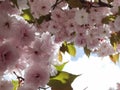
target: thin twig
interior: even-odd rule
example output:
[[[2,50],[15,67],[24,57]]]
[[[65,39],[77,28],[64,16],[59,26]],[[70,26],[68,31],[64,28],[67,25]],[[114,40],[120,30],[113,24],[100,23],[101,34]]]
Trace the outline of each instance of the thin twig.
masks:
[[[17,75],[15,71],[13,71],[13,72],[19,81],[20,80],[24,80],[22,81],[26,80],[22,77]]]

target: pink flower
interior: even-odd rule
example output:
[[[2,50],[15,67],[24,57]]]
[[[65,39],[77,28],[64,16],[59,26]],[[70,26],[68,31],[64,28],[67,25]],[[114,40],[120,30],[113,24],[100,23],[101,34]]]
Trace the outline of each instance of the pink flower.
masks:
[[[113,55],[111,54],[115,53],[115,51],[113,47],[112,47],[110,43],[107,42],[103,42],[98,48],[98,53],[97,51],[98,56],[103,57],[109,55]]]
[[[29,87],[23,86],[22,86],[17,89],[19,90],[36,90],[38,89],[33,89]]]
[[[69,38],[67,33],[65,29],[62,29],[62,30],[56,33],[55,36],[55,42],[58,43],[59,43],[68,39]]]
[[[12,17],[9,15],[4,11],[2,12],[1,10],[0,19],[0,37],[6,38],[10,38],[14,36],[14,31],[15,33],[17,19],[14,17]]]
[[[43,87],[48,83],[50,75],[49,70],[45,65],[41,63],[42,64],[33,64],[33,65],[28,67],[28,68],[25,72],[25,86],[31,87],[32,88],[36,88]]]
[[[49,14],[50,8],[51,10],[51,5],[50,0],[29,0],[29,2],[31,10],[32,13],[35,18],[39,18],[39,16]]]
[[[76,31],[76,25],[77,27],[75,20],[73,19],[71,19],[66,22],[65,23],[66,30],[68,34],[69,35]]]
[[[100,31],[95,33],[99,34],[99,36],[103,38],[104,37],[111,37],[111,35],[110,26],[108,25],[102,25],[104,26],[100,25],[102,26],[98,26],[98,30],[96,31]]]
[[[85,37],[81,37],[81,38],[78,36],[76,36],[75,39],[75,44],[79,46],[80,47],[85,47],[87,43],[85,42],[87,42]]]
[[[23,45],[22,46],[26,45],[30,45],[30,43],[34,40],[35,34],[34,35],[35,28],[27,23],[23,21],[21,21],[17,23],[18,27],[17,26],[17,31],[15,33],[15,37],[13,38],[15,43],[19,45]]]
[[[20,14],[20,12],[19,9],[17,9],[17,7],[13,5],[13,3],[11,2],[11,0],[4,0],[5,1],[0,3],[0,11],[5,11],[7,13],[12,15],[12,14]],[[2,0],[3,1],[3,0]]]
[[[88,37],[87,40],[87,45],[88,49],[91,49],[92,50],[98,47],[99,43],[99,42],[98,38],[92,38]]]
[[[29,48],[29,54],[30,52],[29,56],[30,54],[30,59],[33,61],[39,63],[37,62],[46,61],[48,62],[50,56],[47,51],[46,53],[42,47],[42,43],[40,39],[36,39],[38,40],[35,40],[32,48]]]
[[[112,13],[115,14],[118,12],[120,4],[120,0],[113,0],[112,4],[113,6],[111,9]]]
[[[84,25],[77,25],[76,28],[76,35],[79,35],[79,37],[86,37],[86,35],[87,27]]]
[[[78,10],[75,8],[71,8],[73,9],[67,10],[65,11],[67,15],[68,20],[69,19],[73,19],[74,16],[75,18],[75,12]]]
[[[0,90],[13,90],[13,86],[11,82],[3,80],[1,80],[0,83]]]
[[[88,18],[88,21],[90,25],[94,25],[97,24],[98,25],[102,23],[101,21],[102,19],[103,18],[108,15],[110,14],[110,10],[109,9],[104,7],[99,7],[101,8],[91,8],[90,11]]]
[[[117,83],[117,90],[120,90],[120,83]]]
[[[40,25],[36,25],[38,32],[42,33],[45,32],[49,31],[48,28],[50,24],[49,22],[45,21],[43,21]]]
[[[31,59],[38,63],[39,62],[42,60],[43,61],[47,61],[48,62],[50,57],[51,57],[52,54],[50,54],[54,52],[54,45],[53,40],[50,34],[48,33],[43,33],[41,36],[41,38],[37,37],[35,41],[33,42],[31,48],[30,46],[29,51]]]
[[[60,26],[59,23],[52,20],[49,22],[49,24],[48,31],[53,34],[54,34],[60,31],[62,27],[61,28],[61,24]]]
[[[117,16],[117,17],[114,22],[114,26],[116,30],[116,31],[120,31],[120,16]]]
[[[47,33],[43,33],[41,36],[42,42],[42,47],[41,48],[46,52],[49,54],[51,54],[54,50],[54,41],[53,43],[54,38],[52,37],[50,33],[46,32]]]
[[[1,70],[4,71],[8,68],[10,68],[14,66],[16,64],[19,57],[19,54],[16,47],[15,47],[11,44],[8,42],[5,43],[0,46],[0,72]]]
[[[120,44],[118,44],[116,49],[119,53],[120,51]]]
[[[82,9],[75,12],[75,17],[74,18],[77,24],[81,25],[88,24],[88,14],[85,9]]]
[[[53,10],[51,13],[51,19],[62,24],[64,22],[68,19],[66,13],[60,9],[56,8],[58,9]]]
[[[29,7],[27,4],[27,0],[17,0],[17,3],[19,7],[19,9],[28,9]]]

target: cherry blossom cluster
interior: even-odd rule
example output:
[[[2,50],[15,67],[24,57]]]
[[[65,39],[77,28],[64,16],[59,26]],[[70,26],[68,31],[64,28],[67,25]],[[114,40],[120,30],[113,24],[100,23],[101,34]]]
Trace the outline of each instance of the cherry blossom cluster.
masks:
[[[11,73],[16,72],[20,74],[20,72],[24,71],[24,75],[20,77],[19,77],[21,80],[17,79],[19,80],[20,84],[18,90],[36,90],[41,87],[44,87],[49,81],[50,75],[54,75],[58,72],[55,69],[54,64],[58,63],[57,56],[56,52],[57,53],[61,44],[63,41],[72,42],[76,45],[80,47],[86,47],[92,51],[98,54],[98,56],[105,56],[110,55],[114,53],[119,52],[120,45],[118,45],[118,49],[115,51],[113,47],[110,43],[110,38],[112,33],[119,32],[120,32],[120,18],[119,14],[120,10],[119,11],[120,5],[120,0],[114,0],[110,3],[112,7],[107,6],[108,4],[107,0],[104,0],[106,5],[106,6],[101,6],[97,3],[98,6],[93,6],[82,8],[81,9],[77,7],[73,8],[69,6],[68,0],[15,0],[18,3],[16,4],[13,2],[14,0],[1,0],[0,3],[0,90],[12,90],[13,88],[12,84],[8,81],[4,80],[3,76],[6,74]],[[22,11],[26,9],[29,9],[33,17],[33,22],[31,23],[27,22],[22,16],[24,12]],[[114,17],[114,19],[109,21],[109,23],[105,23],[103,19],[107,17],[112,16]],[[41,22],[43,23],[38,23],[39,19],[42,16],[46,16],[46,14],[49,18],[47,21],[46,19]],[[18,78],[16,73],[15,74]]]
[[[50,36],[52,35],[48,32],[40,33],[37,32],[37,28],[32,24],[30,24],[21,17],[22,9],[27,8],[29,7],[26,5],[27,1],[25,0],[18,0],[19,5],[19,9],[9,0],[3,0],[5,1],[0,1],[0,13],[1,11],[0,18],[0,90],[13,90],[13,86],[10,82],[5,80],[3,77],[5,75],[9,73],[13,73],[14,72],[19,81],[20,87],[19,86],[18,90],[36,90],[41,87],[44,87],[48,82],[51,75],[55,75],[57,72],[54,67],[53,65],[55,61],[56,58],[57,60],[56,54],[57,52],[56,51],[58,50],[55,43],[54,42],[54,36]],[[18,78],[17,73],[18,75],[23,71],[24,71],[24,75],[22,75]],[[45,2],[47,1],[43,2],[46,6]],[[39,3],[43,1],[41,0],[41,1]],[[24,82],[24,86],[23,84]]]
[[[42,24],[38,25],[38,29],[40,33],[48,31],[54,35],[55,35],[55,42],[58,43],[63,41],[74,42],[74,44],[80,47],[85,47],[85,46],[93,52],[97,53],[99,57],[100,56],[106,56],[115,53],[115,51],[110,42],[110,38],[112,33],[118,32],[120,31],[119,27],[120,17],[118,13],[120,4],[119,0],[115,0],[110,4],[114,7],[105,6],[82,8],[83,9],[73,8],[69,8],[67,2],[61,3],[56,6],[56,8],[51,10],[50,12],[51,16],[49,17],[52,18],[48,21],[44,21]],[[115,17],[114,20],[109,21],[109,23],[105,23],[103,19],[110,16],[114,16]],[[35,18],[37,18],[36,15]],[[107,0],[106,1],[107,3]]]

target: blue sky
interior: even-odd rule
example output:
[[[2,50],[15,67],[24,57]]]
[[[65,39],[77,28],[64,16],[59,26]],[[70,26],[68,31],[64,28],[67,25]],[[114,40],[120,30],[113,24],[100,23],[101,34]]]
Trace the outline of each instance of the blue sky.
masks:
[[[71,57],[71,60],[75,61],[79,59],[78,58],[83,56],[84,54],[83,48],[76,47],[76,56],[75,57]]]

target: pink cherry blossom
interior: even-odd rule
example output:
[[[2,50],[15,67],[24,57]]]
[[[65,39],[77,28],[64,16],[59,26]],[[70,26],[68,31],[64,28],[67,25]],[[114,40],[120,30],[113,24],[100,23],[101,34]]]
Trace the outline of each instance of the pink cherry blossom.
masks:
[[[104,26],[99,26],[98,28],[100,38],[101,37],[111,37],[111,31],[109,26],[107,25],[102,25]]]
[[[30,60],[34,61],[32,62],[37,62],[38,63],[42,61],[46,61],[45,62],[47,61],[48,62],[50,55],[48,55],[48,53],[43,50],[45,49],[42,49],[42,43],[40,39],[36,39],[34,42],[33,47],[28,49],[29,53]]]
[[[53,34],[54,34],[60,31],[62,27],[63,26],[59,25],[59,23],[52,20],[49,22],[48,31]]]
[[[12,0],[4,0],[4,2],[1,2],[0,5],[0,11],[5,11],[6,13],[13,14],[20,14],[19,8],[18,10],[17,7],[15,7],[11,1]]]
[[[77,25],[74,19],[71,19],[66,22],[65,23],[66,30],[68,34],[69,35],[76,31],[76,27]]]
[[[37,31],[40,33],[46,32],[50,30],[48,28],[50,24],[50,23],[46,21],[43,21],[40,25],[36,25]],[[52,31],[51,29],[50,31]]]
[[[26,69],[27,66],[27,62],[24,61],[23,58],[18,60],[18,63],[15,64],[15,70],[14,71],[18,71],[20,74],[22,70]],[[26,61],[28,61],[26,60]]]
[[[75,45],[82,47],[85,47],[87,43],[86,38],[87,37],[82,36],[84,37],[79,37],[79,36],[78,34],[75,38]]]
[[[62,23],[66,21],[67,20],[67,16],[65,12],[61,9],[57,9],[59,8],[56,9],[51,12],[51,19],[57,22]]]
[[[62,28],[62,30],[56,33],[55,36],[55,43],[59,43],[63,41],[68,39],[69,38],[66,30],[64,29],[66,28]]]
[[[0,18],[1,22],[0,20],[0,37],[6,38],[10,38],[10,37],[14,36],[15,29],[17,20],[15,17],[12,17],[5,12],[4,11],[2,12],[1,10]]]
[[[117,90],[120,90],[120,83],[117,83]]]
[[[49,12],[51,8],[52,4],[51,6],[50,0],[29,0],[29,2],[31,10],[32,13],[35,18],[39,18],[39,16],[49,14]]]
[[[69,19],[73,19],[74,16],[75,18],[75,12],[78,10],[75,8],[73,8],[69,10],[65,10],[65,11],[67,15],[68,20]]]
[[[34,42],[33,42],[31,47],[30,47],[28,51],[29,51],[31,59],[35,62],[37,62],[37,63],[42,61],[49,62],[49,58],[51,57],[51,53],[55,52],[54,51],[54,46],[53,39],[52,39],[50,34],[48,33],[43,33],[41,36],[41,38],[37,37]]]
[[[88,14],[85,9],[80,9],[82,10],[77,10],[75,13],[75,17],[74,18],[77,24],[81,25],[86,24],[88,24]]]
[[[111,22],[109,23],[110,29],[110,30],[113,34],[113,32],[117,32],[119,31],[115,28],[114,23],[115,22]]]
[[[25,82],[24,82],[26,86],[30,87],[34,89],[35,88],[43,87],[47,84],[49,80],[49,76],[50,76],[48,68],[43,65],[45,64],[40,63],[42,64],[34,64],[28,68],[25,72]]]
[[[117,17],[114,22],[114,26],[116,30],[116,31],[120,31],[120,16],[117,16]]]
[[[102,57],[113,54],[115,52],[113,48],[110,43],[106,42],[102,43],[98,49],[98,53],[97,51],[98,56]]]
[[[106,6],[102,6],[100,2],[98,4],[97,0],[86,0],[90,6],[86,6],[82,8],[81,9],[75,6],[69,5],[71,1],[67,0],[1,0],[0,3],[0,90],[12,90],[13,88],[10,82],[3,80],[3,75],[10,73],[14,71],[18,71],[24,79],[22,85],[21,83],[17,90],[36,90],[41,87],[43,87],[48,83],[50,79],[50,75],[54,76],[58,73],[54,65],[58,65],[62,64],[58,60],[58,53],[61,45],[64,41],[68,42],[72,42],[76,45],[80,47],[86,47],[92,51],[90,52],[95,52],[98,56],[102,57],[114,54],[115,53],[119,53],[120,49],[119,40],[118,40],[116,52],[110,42],[111,34],[115,33],[114,35],[120,31],[120,19],[119,12],[120,0],[110,0],[113,7]],[[29,9],[33,17],[32,23],[25,21],[25,19],[22,15],[24,14],[23,9]],[[113,20],[106,24],[101,21],[109,15],[113,15],[116,19],[108,18],[107,19]],[[108,0],[100,0],[103,2],[108,3]],[[46,20],[46,15],[50,15],[49,19]],[[98,6],[99,7],[94,7],[94,1]],[[118,38],[114,38],[115,42]],[[25,17],[28,17],[25,12]],[[17,1],[14,4],[13,1]],[[41,15],[44,18],[40,18]],[[41,23],[38,23],[40,19]],[[44,19],[43,22],[41,19]]]
[[[7,69],[12,67],[16,64],[19,57],[19,53],[16,47],[15,47],[11,44],[8,42],[5,43],[0,46],[0,71],[3,70],[1,71],[5,70],[4,71]]]
[[[35,34],[34,31],[35,33],[35,28],[31,25],[23,21],[21,21],[17,23],[18,26],[13,39],[14,39],[14,40],[16,44],[24,46],[25,45],[29,45],[34,39]]]
[[[79,37],[86,37],[87,27],[84,25],[77,25],[76,28],[76,35],[79,35]]]
[[[86,42],[87,40],[87,48],[91,50],[93,50],[98,47],[99,43],[100,43],[98,39],[99,38],[87,38]]]
[[[11,82],[10,81],[2,80],[0,82],[0,90],[13,90],[13,86]]]
[[[27,4],[27,0],[17,0],[17,3],[19,7],[19,9],[28,9],[29,7]]]
[[[24,86],[21,86],[17,89],[20,90],[37,90],[29,87],[26,87],[24,84]]]
[[[111,9],[112,13],[115,14],[118,12],[120,4],[120,1],[118,0],[113,0],[112,4],[113,6]]]

